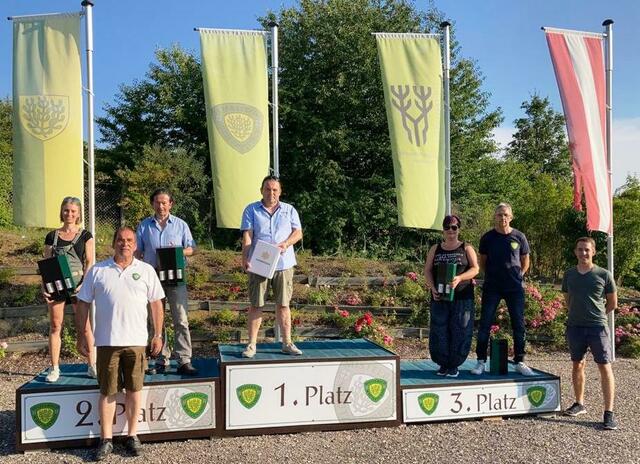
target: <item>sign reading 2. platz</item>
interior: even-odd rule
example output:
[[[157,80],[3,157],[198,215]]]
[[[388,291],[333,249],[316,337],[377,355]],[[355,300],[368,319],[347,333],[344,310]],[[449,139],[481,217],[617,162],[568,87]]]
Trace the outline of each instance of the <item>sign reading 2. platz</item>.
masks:
[[[397,364],[395,360],[386,360],[307,362],[229,365],[226,372],[226,430],[311,425],[385,421],[392,421],[397,419]]]
[[[99,437],[100,429],[98,405],[99,393],[97,389],[85,390],[26,393],[20,395],[20,445],[47,442],[74,440]],[[143,434],[215,429],[215,383],[186,383],[184,384],[162,385],[154,384],[145,386],[142,391],[142,400],[143,408],[138,418],[138,434]],[[116,420],[113,431],[115,435],[126,435],[124,395],[120,392],[116,398]]]

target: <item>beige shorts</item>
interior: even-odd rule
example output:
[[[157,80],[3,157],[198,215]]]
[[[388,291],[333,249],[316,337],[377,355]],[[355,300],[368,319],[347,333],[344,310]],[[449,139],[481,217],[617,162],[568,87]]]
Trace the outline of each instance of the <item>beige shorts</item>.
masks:
[[[124,389],[129,392],[136,392],[142,390],[146,363],[145,353],[146,347],[122,347],[100,346],[97,349],[97,361],[96,359],[97,378],[101,394],[107,396],[111,396]]]
[[[294,270],[293,267],[288,269],[280,271],[276,271],[272,279],[269,279],[249,272],[249,281],[248,285],[250,302],[252,307],[260,308],[264,306],[270,286],[273,291],[275,299],[275,304],[279,306],[288,307],[293,294],[293,280]]]

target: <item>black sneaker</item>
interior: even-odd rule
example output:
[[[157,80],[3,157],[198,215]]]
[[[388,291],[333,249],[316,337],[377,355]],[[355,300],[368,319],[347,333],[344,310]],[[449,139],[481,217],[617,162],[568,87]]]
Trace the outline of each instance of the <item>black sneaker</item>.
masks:
[[[574,417],[579,415],[584,414],[587,412],[585,407],[581,404],[577,402],[575,402],[575,403],[564,411],[564,415]]]
[[[190,362],[187,362],[178,367],[177,372],[178,374],[185,375],[194,376],[198,375],[198,370],[194,368]]]
[[[140,456],[142,453],[142,444],[137,436],[128,436],[125,443],[125,447],[130,454],[134,456]]]
[[[95,455],[95,460],[96,462],[104,460],[108,455],[112,453],[113,449],[113,444],[111,440],[101,440],[98,448]]]
[[[603,426],[605,430],[616,430],[617,428],[617,423],[615,419],[614,414],[612,411],[605,411],[604,413]]]
[[[445,376],[447,372],[447,368],[443,366],[440,366],[436,374],[437,375],[441,376]]]
[[[459,371],[457,367],[455,367],[447,369],[446,376],[447,377],[458,377],[459,373]]]

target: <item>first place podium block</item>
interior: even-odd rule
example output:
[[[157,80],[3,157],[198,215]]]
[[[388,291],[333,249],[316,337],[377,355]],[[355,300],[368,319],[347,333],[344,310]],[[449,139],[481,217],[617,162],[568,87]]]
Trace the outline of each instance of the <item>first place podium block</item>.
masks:
[[[224,435],[284,433],[314,430],[331,430],[400,425],[399,381],[399,356],[367,339],[347,340],[315,341],[300,342],[298,346],[303,352],[303,356],[292,356],[281,353],[279,343],[258,344],[256,357],[249,359],[241,357],[244,345],[220,345],[221,380],[224,403]]]

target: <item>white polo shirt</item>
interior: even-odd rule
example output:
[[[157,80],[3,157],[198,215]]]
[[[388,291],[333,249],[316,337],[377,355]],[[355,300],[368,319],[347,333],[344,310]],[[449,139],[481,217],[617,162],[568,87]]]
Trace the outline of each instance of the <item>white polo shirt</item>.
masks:
[[[134,258],[132,263],[123,270],[111,258],[95,264],[87,273],[77,297],[81,300],[89,303],[95,300],[95,322],[94,333],[96,346],[146,346],[148,342],[147,319],[148,312],[147,304],[164,298],[165,294],[155,271],[149,264]]]

